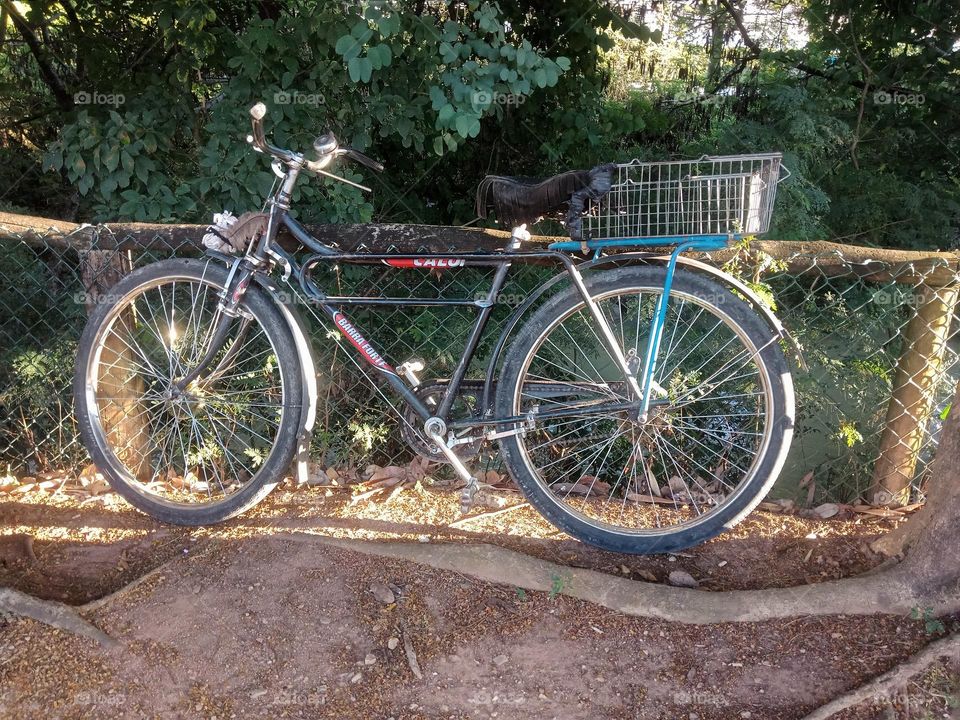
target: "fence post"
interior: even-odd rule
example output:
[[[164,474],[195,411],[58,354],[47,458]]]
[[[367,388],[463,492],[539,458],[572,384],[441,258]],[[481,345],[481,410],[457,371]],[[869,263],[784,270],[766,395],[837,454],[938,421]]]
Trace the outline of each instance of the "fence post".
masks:
[[[100,357],[101,372],[98,379],[98,395],[102,398],[99,408],[101,424],[118,458],[140,480],[147,481],[151,478],[149,440],[139,399],[143,395],[144,387],[142,377],[135,371],[135,363],[130,357],[130,348],[120,339],[121,327],[125,326],[132,331],[135,320],[128,312],[116,319],[113,333],[106,339]],[[81,279],[84,288],[87,313],[91,313],[104,296],[131,268],[127,257],[121,250],[79,250]]]
[[[943,371],[944,356],[958,297],[958,285],[936,286],[922,284],[915,288],[913,296],[916,312],[907,325],[892,392],[887,408],[886,423],[880,441],[878,457],[874,468],[869,501],[878,505],[906,505],[910,499],[910,488],[914,478],[917,460],[926,432],[927,421],[933,409],[936,385]]]

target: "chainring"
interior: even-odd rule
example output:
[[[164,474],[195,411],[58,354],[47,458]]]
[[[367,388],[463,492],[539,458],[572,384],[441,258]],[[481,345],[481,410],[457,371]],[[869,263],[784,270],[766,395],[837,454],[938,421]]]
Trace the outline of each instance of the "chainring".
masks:
[[[432,462],[443,463],[450,462],[433,441],[425,436],[422,429],[423,420],[408,406],[404,412],[404,422],[402,426],[402,436],[407,445],[420,456]],[[460,385],[451,413],[455,417],[475,416],[483,392],[484,382],[465,380]],[[431,409],[437,408],[442,400],[448,384],[447,379],[422,382],[414,391],[419,400]],[[478,440],[474,442],[456,445],[454,449],[457,456],[464,460],[474,457],[479,453],[484,441]],[[481,432],[481,428],[470,428],[464,432],[469,435],[476,435]]]

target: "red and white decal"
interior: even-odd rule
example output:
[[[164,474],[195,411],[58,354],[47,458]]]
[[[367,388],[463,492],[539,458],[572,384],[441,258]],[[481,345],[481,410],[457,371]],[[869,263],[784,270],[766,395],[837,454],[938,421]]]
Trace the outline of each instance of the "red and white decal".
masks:
[[[399,268],[414,268],[437,269],[441,270],[462,267],[465,265],[465,260],[458,258],[408,258],[404,259],[386,259],[382,262],[389,266]]]
[[[379,369],[387,371],[395,374],[395,370],[373,347],[362,335],[350,321],[340,312],[334,313],[334,320],[337,327],[341,332],[373,366]]]

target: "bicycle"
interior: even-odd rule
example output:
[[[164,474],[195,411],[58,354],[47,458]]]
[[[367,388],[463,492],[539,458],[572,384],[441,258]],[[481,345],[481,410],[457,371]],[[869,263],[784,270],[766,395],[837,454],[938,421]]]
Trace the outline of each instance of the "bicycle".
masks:
[[[292,467],[305,479],[317,402],[317,378],[307,328],[298,306],[283,295],[284,286],[307,298],[312,317],[325,316],[360,356],[366,369],[403,400],[404,436],[416,452],[450,465],[463,481],[462,510],[467,512],[480,481],[468,466],[481,447],[497,442],[509,473],[534,508],[558,528],[587,543],[630,554],[675,551],[712,538],[742,519],[762,500],[783,465],[794,427],[793,383],[782,345],[791,338],[773,314],[743,282],[681,253],[715,250],[744,235],[767,231],[781,168],[777,153],[654,163],[608,165],[536,181],[488,176],[478,190],[478,209],[514,226],[502,251],[411,254],[343,251],[316,239],[289,214],[290,198],[300,173],[307,172],[364,187],[330,172],[334,159],[348,158],[378,172],[384,166],[325,133],[314,143],[317,159],[269,144],[263,131],[264,105],[252,107],[252,148],[271,157],[279,186],[238,240],[223,228],[208,239],[230,241],[201,259],[168,259],[137,269],[122,279],[91,315],[80,342],[74,388],[81,436],[96,465],[117,492],[137,508],[165,522],[188,525],[219,522],[245,511],[264,498]],[[472,307],[478,314],[450,378],[420,381],[421,365],[410,361],[395,368],[344,312],[352,306],[401,306]],[[380,263],[397,268],[486,268],[494,273],[485,298],[354,297],[328,294],[315,282],[314,269],[334,263]],[[559,271],[516,308],[497,339],[482,382],[464,379],[511,266],[530,262],[556,264]],[[566,207],[570,240],[526,250],[527,223]],[[276,237],[282,226],[298,244],[285,250]],[[652,249],[673,246],[668,256]]]

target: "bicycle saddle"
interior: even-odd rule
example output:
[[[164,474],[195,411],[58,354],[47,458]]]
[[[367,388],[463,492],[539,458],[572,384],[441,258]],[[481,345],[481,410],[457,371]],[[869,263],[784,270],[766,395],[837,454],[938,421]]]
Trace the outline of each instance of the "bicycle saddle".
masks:
[[[589,170],[570,171],[546,178],[513,177],[494,175],[486,176],[478,186],[476,197],[476,212],[479,217],[487,218],[491,206],[502,225],[510,227],[534,223],[541,217],[559,210],[567,204],[566,225],[570,237],[575,240],[582,240],[581,217],[588,199],[596,202],[611,189],[613,164],[604,164]]]

